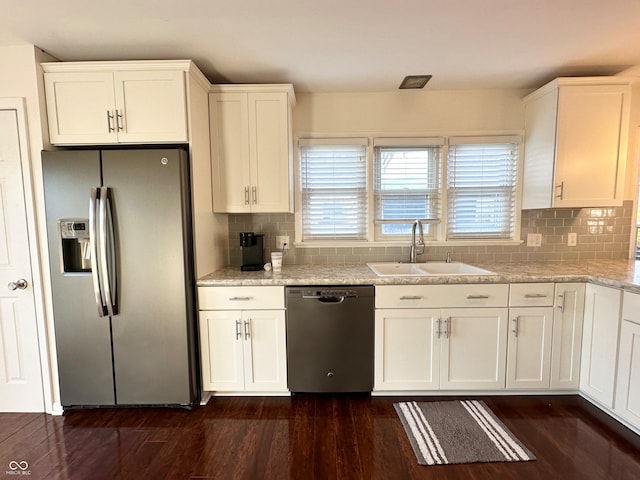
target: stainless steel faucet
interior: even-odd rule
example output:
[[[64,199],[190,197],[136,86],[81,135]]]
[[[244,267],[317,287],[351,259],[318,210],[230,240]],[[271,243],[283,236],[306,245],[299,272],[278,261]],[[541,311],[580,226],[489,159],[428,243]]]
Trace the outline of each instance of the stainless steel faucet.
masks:
[[[422,224],[420,220],[414,220],[412,228],[411,242],[410,255],[410,263],[415,263],[417,255],[420,255],[424,253],[425,245],[424,243],[423,228]],[[419,229],[419,237],[416,243],[416,227],[420,228]]]

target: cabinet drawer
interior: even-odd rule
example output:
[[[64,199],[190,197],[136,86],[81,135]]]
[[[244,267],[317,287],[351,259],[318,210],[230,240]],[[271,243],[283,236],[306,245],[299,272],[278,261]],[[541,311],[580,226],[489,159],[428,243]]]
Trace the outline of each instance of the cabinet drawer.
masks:
[[[521,283],[519,284],[511,284],[510,289],[509,305],[513,307],[518,306],[526,307],[531,306],[553,306],[554,302],[554,283]]]
[[[284,309],[284,288],[280,286],[258,286],[254,287],[198,287],[198,296],[199,310],[226,310],[269,309]]]
[[[509,288],[508,284],[466,284],[462,285],[404,285],[382,286],[376,287],[375,303],[377,308],[434,308],[457,307],[506,307],[508,303]]]

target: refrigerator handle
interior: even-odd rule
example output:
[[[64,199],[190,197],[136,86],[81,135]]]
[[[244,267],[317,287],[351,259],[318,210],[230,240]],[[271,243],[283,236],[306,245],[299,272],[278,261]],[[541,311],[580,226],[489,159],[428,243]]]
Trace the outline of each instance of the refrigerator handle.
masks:
[[[96,220],[99,201],[98,194],[98,189],[92,187],[89,202],[89,232],[90,254],[91,269],[95,299],[98,312],[100,317],[104,317],[107,313],[101,289],[101,281],[98,262],[98,226]]]
[[[108,187],[100,187],[99,215],[98,228],[99,237],[100,268],[102,283],[101,288],[103,293],[107,314],[112,317],[118,313],[115,298],[116,291],[115,260],[115,252],[113,234],[113,221],[109,191]]]

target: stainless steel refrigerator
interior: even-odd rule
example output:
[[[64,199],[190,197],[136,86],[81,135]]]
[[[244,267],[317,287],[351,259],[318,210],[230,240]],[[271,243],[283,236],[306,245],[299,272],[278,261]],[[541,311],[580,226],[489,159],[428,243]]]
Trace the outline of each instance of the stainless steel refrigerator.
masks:
[[[198,384],[191,220],[189,166],[187,153],[184,149],[147,148],[126,150],[70,150],[46,152],[42,154],[55,333],[62,407],[129,405],[172,405],[189,406],[198,400]]]

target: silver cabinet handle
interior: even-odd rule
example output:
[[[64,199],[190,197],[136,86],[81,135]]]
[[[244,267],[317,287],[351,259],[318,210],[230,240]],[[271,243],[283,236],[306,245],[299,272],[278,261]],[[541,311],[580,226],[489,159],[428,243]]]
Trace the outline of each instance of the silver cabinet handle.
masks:
[[[444,320],[445,328],[444,334],[446,339],[449,339],[450,333],[451,321],[451,317],[448,317],[448,318]]]
[[[249,205],[250,204],[249,193],[249,188],[250,187],[246,186],[244,188],[244,203],[245,205]]]
[[[547,298],[547,295],[536,293],[534,294],[525,294],[525,298]]]
[[[27,288],[28,284],[28,282],[24,279],[20,279],[15,282],[9,282],[8,285],[9,290],[14,291],[18,289],[19,289],[23,290]]]
[[[237,320],[235,321],[236,327],[236,340],[238,340],[242,338],[241,320]]]
[[[419,300],[423,298],[422,296],[402,296],[398,299],[403,300]]]
[[[121,111],[122,110],[117,109],[116,112],[116,124],[118,132],[124,131],[124,124],[123,115]]]
[[[113,115],[111,111],[107,110],[107,114],[108,132],[110,133],[114,131],[115,129],[115,127],[113,125],[114,116]]]
[[[512,320],[514,323],[514,328],[512,331],[517,339],[519,332],[519,316],[517,316]]]
[[[257,204],[257,188],[256,186],[252,186],[251,191],[252,189],[252,204]]]
[[[437,329],[436,334],[437,332],[437,338],[440,338],[442,333],[441,330],[441,323],[442,321],[439,317],[437,320]]]
[[[253,297],[247,296],[243,297],[239,296],[237,297],[231,297],[230,296],[229,301],[248,301],[253,300]]]
[[[250,320],[246,320],[245,322],[244,320],[244,332],[245,340],[248,340],[250,337]]]
[[[468,295],[466,298],[470,300],[481,299],[487,299],[490,297],[487,295]]]
[[[559,308],[561,313],[564,313],[565,303],[565,296],[566,292],[564,292],[559,295],[558,296],[558,303],[557,308]]]
[[[563,199],[564,189],[564,181],[563,181],[558,185],[556,185],[556,189],[560,189],[560,193],[556,195],[556,198],[558,198],[561,200]]]

